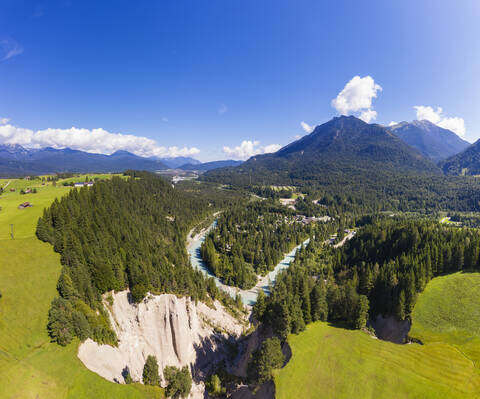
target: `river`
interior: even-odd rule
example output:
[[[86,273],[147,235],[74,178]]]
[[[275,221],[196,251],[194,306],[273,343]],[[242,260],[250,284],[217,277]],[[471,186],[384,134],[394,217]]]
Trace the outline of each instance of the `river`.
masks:
[[[293,249],[275,266],[274,270],[269,273],[265,276],[260,278],[255,286],[248,290],[244,290],[224,284],[220,279],[213,274],[201,257],[200,247],[209,231],[216,226],[216,221],[209,228],[203,230],[193,238],[189,235],[189,239],[187,245],[187,250],[189,254],[192,266],[201,271],[207,276],[214,278],[217,287],[226,292],[234,298],[239,293],[244,304],[251,306],[255,304],[259,290],[263,290],[267,296],[270,294],[269,287],[274,284],[276,277],[280,271],[288,268],[293,260],[298,249],[303,245],[307,245],[309,241],[309,238]]]

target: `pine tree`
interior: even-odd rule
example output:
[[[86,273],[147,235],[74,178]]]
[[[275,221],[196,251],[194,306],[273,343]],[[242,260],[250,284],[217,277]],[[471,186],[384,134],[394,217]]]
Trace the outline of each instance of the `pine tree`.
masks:
[[[144,366],[143,373],[143,383],[146,385],[160,386],[161,381],[160,380],[158,363],[156,357],[153,355],[149,355]]]

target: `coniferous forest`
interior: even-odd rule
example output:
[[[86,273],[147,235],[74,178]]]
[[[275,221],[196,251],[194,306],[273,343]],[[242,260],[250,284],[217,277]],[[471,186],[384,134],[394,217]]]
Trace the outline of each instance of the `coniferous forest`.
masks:
[[[480,231],[472,228],[461,228],[427,220],[390,218],[375,221],[360,228],[356,237],[338,249],[334,249],[324,242],[324,236],[318,235],[308,246],[298,253],[292,266],[278,278],[271,296],[265,299],[265,303],[257,304],[256,315],[274,330],[278,336],[285,338],[288,333],[302,331],[309,322],[319,320],[345,323],[352,328],[363,328],[368,319],[380,314],[385,316],[392,315],[401,320],[410,317],[419,292],[423,291],[429,280],[438,275],[460,271],[480,271]]]
[[[213,272],[228,285],[237,286],[243,289],[253,287],[257,281],[257,275],[264,275],[270,271],[280,262],[284,255],[308,237],[311,231],[311,227],[303,223],[295,217],[295,212],[272,201],[257,201],[247,204],[240,204],[224,211],[217,220],[216,226],[207,237],[201,248],[202,256]]]
[[[185,248],[185,240],[188,230],[203,219],[211,209],[212,204],[184,191],[176,190],[165,180],[147,172],[129,172],[125,178],[115,177],[110,180],[97,182],[93,187],[74,190],[60,200],[56,200],[38,221],[37,238],[52,244],[61,255],[62,270],[57,286],[59,297],[54,300],[49,315],[49,333],[59,344],[67,344],[75,335],[82,339],[90,337],[99,342],[115,344],[116,338],[110,327],[102,302],[102,294],[112,290],[130,289],[133,301],[141,301],[148,291],[155,293],[174,293],[178,295],[189,295],[195,300],[205,299],[208,291],[213,296],[219,296],[215,285],[210,283],[202,274],[191,267]]]

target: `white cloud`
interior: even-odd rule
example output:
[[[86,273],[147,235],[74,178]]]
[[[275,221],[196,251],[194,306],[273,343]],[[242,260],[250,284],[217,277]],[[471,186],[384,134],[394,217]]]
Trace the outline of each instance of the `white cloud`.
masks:
[[[23,46],[14,40],[10,38],[3,38],[1,39],[0,40],[0,60],[4,61],[17,55],[18,55],[22,54],[24,50]]]
[[[227,112],[228,111],[228,107],[224,104],[223,103],[219,106],[218,111],[218,113],[221,115]]]
[[[93,153],[97,153],[110,154],[119,150],[126,150],[140,156],[150,156],[165,157],[188,156],[198,154],[200,150],[194,147],[189,148],[187,147],[180,148],[175,146],[169,147],[161,146],[155,141],[146,137],[138,136],[127,134],[111,133],[101,128],[91,130],[73,127],[69,129],[48,129],[35,131],[6,124],[0,126],[0,144],[19,144],[27,148],[36,148],[51,147],[59,149],[67,147]]]
[[[310,133],[314,130],[314,126],[312,126],[303,121],[301,122],[300,123],[300,124],[302,128],[306,133]]]
[[[281,148],[281,145],[277,144],[272,144],[265,146],[263,149],[263,153],[273,153],[277,151]]]
[[[461,137],[465,137],[466,129],[464,119],[459,117],[444,117],[442,107],[437,107],[436,111],[432,106],[416,106],[412,107],[416,110],[416,116],[418,120],[427,120],[443,128],[448,129],[452,131]]]
[[[0,118],[0,125],[4,125],[8,123],[11,120],[8,118],[2,117],[4,118]]]
[[[255,140],[244,140],[240,145],[233,148],[226,146],[223,147],[223,152],[232,158],[236,159],[240,159],[244,160],[249,158],[254,155],[259,154],[269,153],[278,151],[282,146],[278,144],[272,144],[265,146],[260,146],[260,142]]]
[[[350,115],[355,114],[367,123],[372,120],[376,119],[377,112],[372,109],[372,100],[377,97],[377,92],[382,91],[382,87],[375,83],[374,79],[370,76],[361,77],[359,76],[354,76],[345,86],[335,99],[332,100],[331,104],[341,115]]]
[[[359,118],[365,122],[368,123],[372,120],[375,120],[377,116],[377,112],[376,111],[371,109],[367,109],[360,114]]]
[[[399,124],[398,123],[394,121],[391,121],[388,125],[389,127],[392,126]]]
[[[298,140],[303,136],[299,135],[296,135],[293,137],[297,140]]]

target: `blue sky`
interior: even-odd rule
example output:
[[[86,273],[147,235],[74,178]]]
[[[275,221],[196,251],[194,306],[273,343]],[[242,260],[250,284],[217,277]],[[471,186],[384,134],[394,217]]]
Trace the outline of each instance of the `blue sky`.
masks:
[[[70,146],[91,151],[111,152],[121,147],[145,155],[192,155],[201,160],[247,157],[253,153],[272,150],[306,133],[299,124],[303,121],[311,126],[322,123],[343,112],[359,115],[367,111],[369,121],[385,124],[418,118],[416,113],[456,130],[471,142],[480,137],[480,3],[476,0],[373,1],[191,0],[134,1],[0,0],[0,143],[16,142],[28,146]],[[360,77],[351,83],[334,109],[332,101],[356,75]]]

